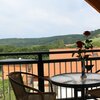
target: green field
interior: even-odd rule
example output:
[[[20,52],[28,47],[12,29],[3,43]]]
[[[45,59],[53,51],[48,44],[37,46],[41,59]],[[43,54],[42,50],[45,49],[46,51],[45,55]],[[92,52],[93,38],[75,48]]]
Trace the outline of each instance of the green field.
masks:
[[[100,37],[96,38],[94,38],[93,41],[93,45],[96,47],[100,47]]]

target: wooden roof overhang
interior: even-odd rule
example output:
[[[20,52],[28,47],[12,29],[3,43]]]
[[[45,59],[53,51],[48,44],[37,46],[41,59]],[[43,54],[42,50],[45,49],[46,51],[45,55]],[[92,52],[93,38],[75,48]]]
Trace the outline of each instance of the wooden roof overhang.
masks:
[[[95,9],[100,13],[100,0],[84,0]]]

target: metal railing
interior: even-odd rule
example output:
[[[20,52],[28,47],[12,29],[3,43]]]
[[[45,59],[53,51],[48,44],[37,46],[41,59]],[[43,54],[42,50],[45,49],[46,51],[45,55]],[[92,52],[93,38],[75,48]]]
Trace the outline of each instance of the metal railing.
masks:
[[[39,76],[46,77],[50,78],[51,76],[63,73],[66,73],[81,72],[81,64],[80,60],[76,57],[71,57],[72,53],[77,53],[77,51],[75,50],[66,51],[68,50],[64,51],[59,51],[45,52],[41,52],[23,53],[4,53],[0,54],[0,57],[4,57],[7,56],[7,59],[4,59],[0,60],[0,67],[1,71],[0,78],[0,100],[14,100],[14,94],[12,92],[10,84],[7,76],[10,72],[15,71],[21,71],[28,72],[39,75]],[[87,60],[87,62],[94,65],[94,66],[91,71],[92,72],[94,72],[98,70],[99,68],[100,63],[99,63],[100,58],[99,53],[100,53],[100,49],[96,49],[94,50],[90,50],[86,51],[91,53],[94,54],[94,55]],[[65,89],[61,87],[54,87],[54,91],[55,90],[57,94],[57,98],[63,98],[63,97],[62,90],[66,92],[66,97],[64,97],[64,98],[68,97],[69,90]],[[45,82],[44,81],[39,79],[38,82],[39,89],[42,91],[49,91],[49,85]],[[73,89],[70,89],[70,97],[73,97]],[[32,56],[32,59],[30,59],[26,56]],[[97,54],[98,52],[98,55],[95,55],[95,52]],[[32,81],[32,80],[33,79],[29,80]],[[16,60],[15,58],[16,56]],[[37,86],[36,84],[35,86]],[[19,59],[20,58],[22,59]]]

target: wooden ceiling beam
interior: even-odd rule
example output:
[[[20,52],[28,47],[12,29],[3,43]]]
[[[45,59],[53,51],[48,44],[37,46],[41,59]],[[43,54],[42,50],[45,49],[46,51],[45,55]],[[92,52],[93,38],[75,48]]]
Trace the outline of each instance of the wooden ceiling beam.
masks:
[[[100,13],[100,0],[84,0],[95,9]]]

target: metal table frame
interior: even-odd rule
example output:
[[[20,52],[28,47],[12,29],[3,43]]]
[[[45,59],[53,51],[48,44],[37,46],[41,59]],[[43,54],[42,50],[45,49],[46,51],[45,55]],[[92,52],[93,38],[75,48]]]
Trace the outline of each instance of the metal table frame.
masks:
[[[89,88],[100,86],[100,74],[94,73],[89,73],[85,74],[87,75],[87,78],[83,80],[82,80],[80,76],[82,75],[79,73],[63,73],[65,74],[60,74],[52,76],[50,79],[54,85],[65,87],[72,88],[74,88],[74,94],[75,100],[79,99],[78,98],[78,91],[81,91],[81,98],[84,100],[86,100],[85,96],[86,94],[86,90]]]

